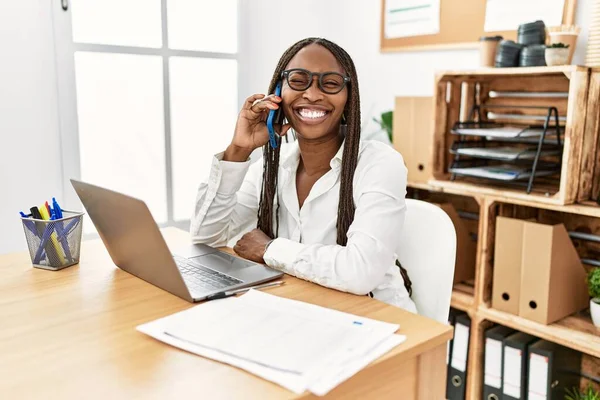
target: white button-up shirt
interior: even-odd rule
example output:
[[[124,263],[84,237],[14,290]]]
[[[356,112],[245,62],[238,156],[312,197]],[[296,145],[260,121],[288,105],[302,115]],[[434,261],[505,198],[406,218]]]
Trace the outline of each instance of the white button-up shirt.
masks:
[[[291,275],[335,289],[360,295],[373,293],[373,297],[416,313],[416,309],[406,290],[399,269],[395,264],[400,232],[403,227],[406,209],[405,203],[407,170],[400,154],[385,144],[374,141],[362,141],[353,182],[353,199],[356,207],[354,220],[349,229],[346,246],[338,246],[336,228],[343,144],[330,163],[331,169],[317,181],[300,209],[296,189],[296,173],[300,156],[298,142],[282,145],[278,181],[279,225],[278,238],[272,242],[264,256],[266,264]],[[203,243],[216,247],[227,245],[231,239],[256,227],[263,172],[262,160],[255,163],[222,161],[222,153],[214,157],[209,180],[200,185],[191,224],[191,233],[194,243]]]

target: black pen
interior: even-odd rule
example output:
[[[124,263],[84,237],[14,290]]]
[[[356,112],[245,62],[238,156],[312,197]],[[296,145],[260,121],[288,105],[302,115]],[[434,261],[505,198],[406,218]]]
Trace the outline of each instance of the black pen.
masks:
[[[233,295],[254,289],[259,289],[276,286],[282,285],[285,281],[277,281],[244,288],[233,290],[221,292],[207,296],[205,300],[208,301],[217,299],[221,299],[233,296]]]

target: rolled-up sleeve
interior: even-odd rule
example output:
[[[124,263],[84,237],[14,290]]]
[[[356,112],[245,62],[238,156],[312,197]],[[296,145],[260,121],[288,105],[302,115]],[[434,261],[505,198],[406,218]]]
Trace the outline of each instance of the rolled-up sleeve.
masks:
[[[397,239],[404,223],[406,208],[405,198],[406,194],[407,171],[400,154],[391,152],[365,167],[354,179],[355,216],[347,234],[347,245],[304,244],[281,238],[274,240],[269,246],[264,257],[267,265],[303,279],[309,280],[325,286],[339,290],[361,295],[369,293],[382,283],[389,268],[395,263]]]
[[[229,240],[241,231],[256,222],[256,216],[258,208],[258,194],[257,187],[262,161],[251,165],[250,161],[242,162],[228,162],[222,160],[223,152],[213,157],[211,170],[207,182],[201,183],[197,193],[195,207],[190,226],[190,234],[194,243],[203,243],[216,247],[225,246]]]

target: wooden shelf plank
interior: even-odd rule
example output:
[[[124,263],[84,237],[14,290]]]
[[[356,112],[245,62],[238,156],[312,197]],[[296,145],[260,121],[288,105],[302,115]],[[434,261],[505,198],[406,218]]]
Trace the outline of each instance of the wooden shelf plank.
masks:
[[[514,315],[493,309],[482,304],[477,311],[479,316],[493,322],[528,333],[537,337],[557,343],[595,357],[600,357],[600,329],[595,327],[592,323],[589,317],[581,315],[570,316],[551,325],[545,325]]]
[[[408,186],[412,188],[475,197],[485,197],[493,200],[507,203],[527,206],[568,213],[596,217],[600,218],[600,206],[596,205],[592,202],[587,202],[583,204],[562,205],[553,203],[551,198],[534,194],[530,195],[523,193],[516,193],[516,191],[511,191],[491,189],[472,184],[447,181],[430,180],[429,183],[413,182],[409,182]]]
[[[475,311],[474,297],[473,293],[468,293],[459,289],[455,288],[452,293],[451,302],[451,306],[456,309],[467,312],[471,312]]]
[[[436,74],[439,76],[458,76],[462,77],[496,75],[500,76],[515,75],[534,75],[557,74],[568,74],[577,71],[583,71],[588,69],[588,67],[573,65],[564,65],[560,66],[527,67],[499,68],[490,67],[486,68],[480,68],[473,70],[465,70],[441,71]]]

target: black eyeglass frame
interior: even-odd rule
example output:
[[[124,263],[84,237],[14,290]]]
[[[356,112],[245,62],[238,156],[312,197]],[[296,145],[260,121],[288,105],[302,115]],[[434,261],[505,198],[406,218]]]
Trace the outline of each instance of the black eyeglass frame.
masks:
[[[351,82],[351,78],[334,71],[328,71],[320,73],[312,72],[302,68],[293,68],[282,72],[281,77],[283,79],[285,79],[288,85],[292,90],[299,91],[304,91],[311,87],[313,83],[315,75],[318,77],[318,86],[321,91],[327,94],[338,94],[345,88],[347,84]],[[295,88],[290,84],[289,79],[290,74],[296,71],[307,73],[309,78],[306,87],[299,89]],[[338,91],[333,91],[333,92],[325,89],[323,83],[323,77],[326,75],[332,75],[330,74],[336,75],[342,78],[343,82]]]

